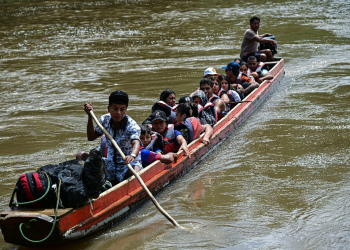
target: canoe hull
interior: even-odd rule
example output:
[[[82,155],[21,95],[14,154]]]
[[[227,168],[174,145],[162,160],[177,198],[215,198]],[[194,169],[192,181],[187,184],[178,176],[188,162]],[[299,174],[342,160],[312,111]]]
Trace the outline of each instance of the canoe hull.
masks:
[[[148,197],[134,176],[100,195],[100,197],[91,203],[77,209],[71,209],[66,211],[62,211],[58,218],[53,234],[45,241],[40,243],[32,243],[24,239],[18,229],[20,223],[27,222],[34,217],[39,219],[30,226],[35,233],[28,230],[24,233],[28,238],[35,239],[41,239],[45,237],[51,229],[53,221],[52,219],[53,215],[51,208],[51,216],[39,216],[40,213],[36,213],[26,214],[26,212],[13,211],[9,208],[1,214],[0,223],[2,232],[6,242],[25,246],[55,246],[75,241],[96,232],[115,225],[126,218],[130,214],[136,210],[142,205],[150,199]],[[189,145],[189,149],[193,155],[190,159],[181,153],[177,162],[170,165],[166,165],[156,162],[142,171],[140,175],[151,192],[154,194],[158,193],[171,183],[187,172],[197,164],[209,153],[219,145],[258,107],[277,85],[281,80],[284,74],[284,61],[282,58],[270,71],[274,78],[273,80],[264,82],[261,86],[249,95],[245,100],[250,102],[240,103],[214,127],[214,134],[210,142],[209,146],[204,146],[201,142],[202,137],[196,140]]]

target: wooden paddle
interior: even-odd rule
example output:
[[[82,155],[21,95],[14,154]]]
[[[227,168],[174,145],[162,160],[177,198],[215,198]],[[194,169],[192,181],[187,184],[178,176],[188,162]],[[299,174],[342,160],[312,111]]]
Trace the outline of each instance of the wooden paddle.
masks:
[[[177,223],[159,204],[152,194],[151,193],[143,181],[140,177],[138,173],[135,172],[135,171],[130,164],[127,164],[127,166],[139,182],[143,188],[147,193],[156,207],[173,225],[179,228],[184,229],[184,228]],[[103,132],[111,141],[113,145],[117,150],[124,160],[125,156],[123,152],[122,152],[117,144],[113,138],[105,129],[99,122],[99,121],[91,110],[90,113],[95,122]]]

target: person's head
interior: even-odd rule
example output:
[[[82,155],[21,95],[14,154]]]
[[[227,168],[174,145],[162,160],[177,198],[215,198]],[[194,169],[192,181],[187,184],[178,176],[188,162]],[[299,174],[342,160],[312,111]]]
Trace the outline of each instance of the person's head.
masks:
[[[205,94],[202,90],[197,90],[192,96],[193,100],[193,104],[194,102],[195,104],[205,106],[207,104],[208,100],[208,99]]]
[[[125,117],[129,101],[128,94],[122,91],[118,90],[119,91],[115,91],[110,94],[109,99],[108,112],[110,113],[112,120],[116,122],[120,122]]]
[[[260,26],[260,20],[257,16],[253,16],[250,20],[250,25],[251,29],[255,31],[256,32],[257,32]]]
[[[236,58],[235,57],[234,62],[236,62],[241,65],[242,61],[240,58]]]
[[[196,104],[192,103],[181,103],[183,104],[179,104],[176,109],[176,116],[175,118],[177,122],[185,121],[187,118],[192,117],[198,117],[198,107]]]
[[[256,69],[258,65],[257,60],[255,56],[250,56],[249,58],[248,56],[247,64],[248,68],[253,72],[257,70]]]
[[[240,72],[244,73],[245,74],[249,73],[248,72],[248,68],[247,63],[243,62],[242,63],[240,67]]]
[[[206,77],[211,80],[213,84],[213,93],[217,94],[221,88],[221,86],[217,78],[217,76],[209,76],[211,77]]]
[[[213,81],[212,83],[211,79],[207,78],[203,78],[200,82],[200,90],[202,90],[205,94],[208,99],[212,96],[213,92]]]
[[[159,110],[155,110],[151,115],[151,122],[153,130],[161,134],[162,134],[166,131],[168,124],[168,120],[166,115],[163,111]]]
[[[183,96],[185,97],[181,97],[179,100],[179,104],[186,103],[193,103],[193,98],[190,96]]]
[[[226,69],[225,70],[226,75],[229,79],[236,78],[239,74],[240,65],[236,62],[232,61],[228,63],[227,66],[223,66],[222,69]]]
[[[218,78],[219,81],[221,85],[221,88],[225,90],[226,91],[230,90],[231,88],[230,82],[231,82],[228,78],[228,77],[224,75],[220,75]]]
[[[170,106],[172,107],[175,106],[176,100],[176,96],[175,92],[169,89],[167,89],[163,91],[160,96],[160,100],[164,102]]]
[[[207,68],[204,72],[204,74],[203,78],[207,78],[213,76],[217,76],[219,75],[213,67],[211,67]]]
[[[143,146],[145,147],[149,145],[152,140],[151,133],[151,127],[145,124],[144,125],[140,125],[141,132],[140,139],[142,143]]]

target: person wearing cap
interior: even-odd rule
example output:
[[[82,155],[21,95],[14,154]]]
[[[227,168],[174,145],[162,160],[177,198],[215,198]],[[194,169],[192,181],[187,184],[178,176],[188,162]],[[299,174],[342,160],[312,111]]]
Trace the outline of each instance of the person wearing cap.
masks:
[[[191,157],[190,153],[187,147],[187,143],[181,133],[172,126],[168,128],[168,119],[165,113],[160,110],[155,110],[151,115],[152,130],[158,133],[157,138],[155,142],[153,147],[156,147],[161,150],[164,155],[171,152],[175,152],[175,153],[179,151],[184,150],[189,157]]]
[[[207,68],[204,72],[204,74],[203,78],[207,78],[213,76],[218,76],[220,75],[216,72],[215,68],[211,67]]]
[[[106,137],[107,156],[102,158],[105,164],[107,172],[107,179],[114,185],[128,178],[132,175],[126,164],[130,163],[136,172],[139,172],[142,168],[140,152],[140,128],[132,118],[126,115],[129,101],[127,93],[120,91],[113,91],[109,97],[109,104],[107,107],[109,113],[100,117],[100,123],[114,139],[119,146],[121,150],[126,156],[124,161],[112,144],[110,140]],[[93,120],[90,111],[94,111],[91,103],[84,103],[84,111],[88,114],[87,133],[88,140],[92,141],[103,135],[102,131],[98,126],[94,127],[93,124]]]
[[[246,30],[241,45],[241,52],[240,56],[242,60],[246,62],[249,56],[255,56],[259,62],[260,61],[264,62],[267,61],[272,61],[273,57],[272,53],[270,49],[261,50],[257,51],[259,43],[263,43],[262,44],[271,42],[273,47],[277,46],[275,41],[276,40],[264,38],[266,37],[273,36],[273,35],[268,33],[261,35],[258,34],[258,30],[260,26],[260,20],[258,17],[254,16],[250,19],[250,29]]]
[[[232,85],[231,86],[235,89],[242,99],[248,95],[255,89],[259,87],[259,84],[257,83],[251,78],[243,73],[240,73],[240,65],[236,62],[232,61],[227,64],[227,66],[223,66],[222,69],[225,69],[226,76],[232,81]]]

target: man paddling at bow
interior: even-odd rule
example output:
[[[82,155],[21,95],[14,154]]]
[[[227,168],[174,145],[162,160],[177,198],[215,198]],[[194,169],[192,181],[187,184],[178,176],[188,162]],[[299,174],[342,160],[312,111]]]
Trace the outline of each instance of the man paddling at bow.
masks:
[[[104,162],[107,170],[108,180],[114,185],[130,177],[132,173],[125,164],[130,163],[136,172],[139,172],[142,168],[140,152],[140,128],[133,119],[126,115],[126,112],[128,107],[129,99],[127,93],[120,91],[113,91],[109,97],[109,104],[107,107],[109,113],[104,115],[100,119],[100,123],[114,139],[119,146],[121,150],[125,155],[125,160],[123,160],[121,156],[114,147],[109,139],[107,137],[107,157],[103,157]],[[90,113],[93,109],[91,103],[86,103],[83,108],[88,115],[87,132],[88,141],[92,141],[103,135],[102,131],[98,126],[94,127],[93,124],[93,119]]]

